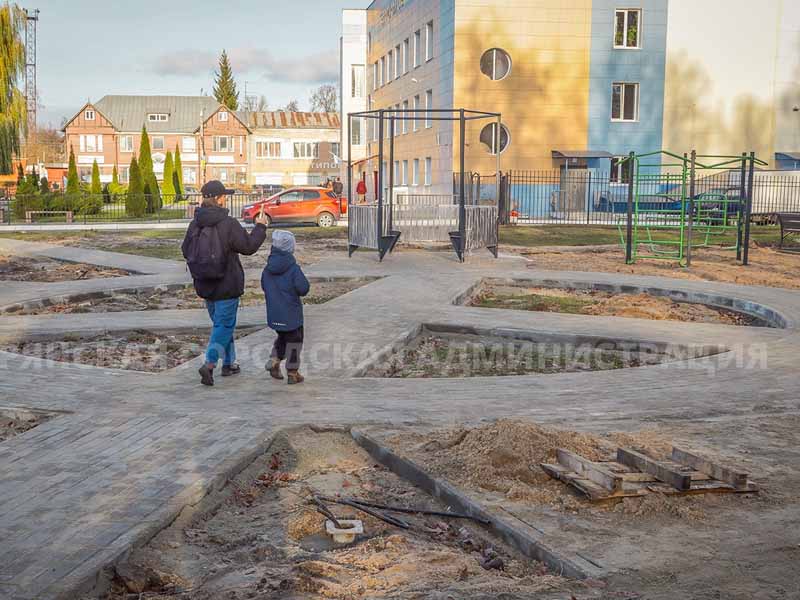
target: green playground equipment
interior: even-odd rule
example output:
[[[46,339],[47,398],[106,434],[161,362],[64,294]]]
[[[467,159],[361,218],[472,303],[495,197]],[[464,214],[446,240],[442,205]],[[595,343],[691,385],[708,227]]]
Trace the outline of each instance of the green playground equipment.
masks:
[[[617,222],[621,243],[626,251],[626,263],[633,264],[640,258],[661,259],[675,261],[684,266],[690,266],[693,250],[719,244],[719,238],[735,231],[735,243],[724,248],[736,251],[737,260],[748,265],[754,165],[767,165],[751,152],[737,156],[715,155],[699,155],[694,151],[680,155],[664,150],[641,154],[630,153],[622,162],[628,181],[627,212]]]

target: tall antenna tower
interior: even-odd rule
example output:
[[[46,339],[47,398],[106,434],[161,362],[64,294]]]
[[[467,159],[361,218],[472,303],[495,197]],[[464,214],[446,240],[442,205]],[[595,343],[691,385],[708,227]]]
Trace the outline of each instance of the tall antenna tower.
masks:
[[[25,90],[27,109],[27,138],[28,142],[32,141],[36,128],[37,97],[36,86],[36,30],[39,17],[39,9],[28,10],[24,9],[26,16],[26,32],[25,49],[26,59]]]

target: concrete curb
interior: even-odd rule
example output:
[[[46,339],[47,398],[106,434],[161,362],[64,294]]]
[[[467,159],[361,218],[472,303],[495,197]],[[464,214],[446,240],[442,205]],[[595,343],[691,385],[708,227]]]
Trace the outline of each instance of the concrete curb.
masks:
[[[401,457],[360,431],[351,428],[351,437],[376,460],[404,479],[445,503],[456,511],[488,520],[490,524],[486,526],[490,532],[528,557],[543,563],[556,574],[575,579],[597,578],[605,574],[601,568],[577,555],[567,558],[545,544],[529,532],[513,526],[491,513],[449,484],[434,478],[413,462]]]

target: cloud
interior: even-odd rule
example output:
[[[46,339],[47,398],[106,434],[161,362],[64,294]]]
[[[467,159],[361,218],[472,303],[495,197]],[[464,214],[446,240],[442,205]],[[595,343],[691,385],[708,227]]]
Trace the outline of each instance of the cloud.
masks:
[[[298,58],[282,58],[274,56],[270,51],[256,48],[233,48],[227,52],[233,69],[237,75],[259,75],[273,82],[284,83],[318,84],[332,82],[338,80],[338,52],[321,52]],[[162,55],[156,58],[153,64],[153,70],[158,74],[164,76],[191,76],[208,74],[216,68],[218,56],[212,53],[187,49]]]

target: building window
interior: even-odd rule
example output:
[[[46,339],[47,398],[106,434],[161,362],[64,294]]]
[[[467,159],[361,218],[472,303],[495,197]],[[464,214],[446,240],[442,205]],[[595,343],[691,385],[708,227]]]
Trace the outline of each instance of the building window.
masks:
[[[426,90],[426,109],[429,110],[433,108],[433,90]],[[432,124],[431,113],[427,112],[425,115],[425,128],[431,128]]]
[[[434,32],[433,25],[433,21],[431,21],[426,24],[425,56],[425,60],[428,61],[433,58],[433,45],[434,41],[433,38]]]
[[[641,11],[637,9],[622,9],[615,12],[615,29],[614,48],[621,48],[636,49],[640,48],[640,33]]]
[[[256,158],[281,158],[281,142],[277,141],[267,142],[269,141],[256,142]]]
[[[183,167],[183,176],[184,184],[197,184],[197,169],[189,167]]]
[[[406,74],[408,72],[411,59],[410,52],[410,41],[407,37],[403,43],[403,74]]]
[[[409,164],[408,160],[403,160],[402,167],[402,185],[407,187],[408,183],[408,172]]]
[[[419,159],[413,159],[412,182],[412,186],[419,186],[419,173],[420,163]]]
[[[639,84],[635,83],[614,83],[612,86],[612,106],[611,117],[612,121],[621,121],[632,122],[638,120],[639,106]]]
[[[378,75],[379,71],[379,64],[377,60],[373,65],[373,91],[377,90],[379,83]]]
[[[228,112],[224,111],[220,111],[218,114],[219,116],[219,120],[220,122],[224,122],[228,121]]]
[[[425,157],[425,178],[424,185],[428,186],[432,185],[432,157]]]
[[[196,138],[192,136],[184,136],[182,139],[182,151],[186,153],[196,153],[197,150],[196,145]]]
[[[419,67],[422,61],[422,47],[421,30],[417,30],[414,35],[414,68]]]
[[[133,135],[122,135],[119,142],[120,152],[130,153],[134,151],[133,140]]]
[[[351,65],[351,98],[362,98],[365,94],[365,87],[364,83],[365,69],[364,65]]]
[[[393,179],[393,183],[395,186],[400,185],[401,181],[400,165],[400,161],[394,161]]]
[[[497,48],[493,48],[486,51],[482,56],[480,62],[480,66],[481,72],[492,80],[500,80],[504,78],[510,73],[511,67],[511,58],[504,50]]]
[[[119,183],[124,184],[129,183],[129,166],[118,166],[118,179]]]
[[[233,138],[229,136],[213,136],[212,141],[212,151],[217,152],[234,152]]]
[[[362,124],[363,120],[360,118],[355,118],[350,120],[350,127],[351,145],[360,146],[362,143]]]
[[[409,106],[409,100],[404,100],[402,104],[403,111],[404,111],[401,115],[401,126],[402,134],[407,134],[408,132],[407,120],[410,116],[408,112]]]
[[[386,82],[387,84],[391,82],[393,78],[394,55],[392,50],[389,50],[387,58],[387,71]]]
[[[629,157],[616,157],[611,159],[610,183],[615,183],[622,184],[630,182],[630,176],[632,161],[630,160],[624,160]]]
[[[340,160],[341,154],[341,147],[340,142],[332,142],[330,145],[330,153],[332,154],[332,158],[336,161]]]
[[[294,152],[294,158],[319,158],[319,143],[315,142],[296,142],[293,144]]]
[[[85,120],[94,121],[95,119],[95,111],[90,109],[87,109],[84,114],[84,116]]]
[[[414,102],[413,106],[414,110],[413,131],[418,131],[419,127],[419,111],[421,107],[421,99],[419,94],[414,97]]]
[[[398,44],[395,48],[395,69],[394,78],[396,79],[400,77],[402,73],[403,67],[402,63],[401,46]]]
[[[497,123],[490,123],[482,128],[480,135],[480,142],[485,145],[490,154],[495,155],[496,153],[496,141]],[[510,138],[507,128],[503,124],[500,127],[500,151],[501,153],[507,148]]]
[[[88,135],[81,135],[79,139],[79,148],[80,152],[102,152],[102,136]]]
[[[92,168],[85,167],[81,167],[78,169],[79,177],[82,182],[88,182],[91,180]]]
[[[158,150],[163,151],[165,146],[164,136],[152,136],[152,150]]]
[[[148,121],[153,122],[164,122],[168,121],[168,115],[164,113],[152,113],[148,115]]]

